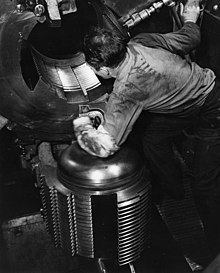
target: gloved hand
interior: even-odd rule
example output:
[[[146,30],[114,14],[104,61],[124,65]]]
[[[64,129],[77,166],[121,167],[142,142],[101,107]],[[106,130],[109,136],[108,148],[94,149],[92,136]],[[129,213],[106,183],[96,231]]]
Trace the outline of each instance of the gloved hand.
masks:
[[[97,129],[100,124],[103,124],[104,120],[104,118],[102,112],[98,110],[93,110],[85,113],[81,113],[79,116],[80,117],[89,117],[92,125],[93,125],[93,127]]]
[[[86,131],[90,129],[94,129],[93,128],[92,122],[89,116],[81,116],[83,117],[79,117],[74,120],[73,121],[74,131],[77,138],[83,131]]]
[[[84,116],[81,116],[73,120],[74,132],[77,139],[77,141],[81,148],[88,152],[90,154],[101,157],[107,157],[117,151],[119,148],[116,144],[114,138],[104,129],[102,125],[99,124],[98,129],[94,128],[94,121],[97,116],[98,113],[93,112],[88,115]],[[100,119],[104,118],[100,116]]]
[[[196,23],[199,17],[200,13],[200,11],[199,0],[188,0],[185,6],[181,3],[180,6],[181,11],[180,12],[183,22],[183,23],[190,22]]]
[[[116,143],[114,138],[104,129],[102,125],[101,124],[97,130],[93,128],[89,130],[81,132],[82,133],[78,135],[77,140],[81,148],[88,152],[88,153],[96,156],[105,158],[115,153],[119,148]]]

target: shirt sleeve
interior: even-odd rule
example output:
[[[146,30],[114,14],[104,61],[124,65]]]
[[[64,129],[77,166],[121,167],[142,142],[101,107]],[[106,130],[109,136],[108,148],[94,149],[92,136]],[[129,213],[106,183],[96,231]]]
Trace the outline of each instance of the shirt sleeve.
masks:
[[[122,145],[126,140],[128,136],[132,130],[134,124],[140,115],[143,109],[142,105],[139,101],[123,95],[115,93],[112,93],[107,104],[105,116],[105,121],[103,125],[104,129],[110,133],[114,138],[118,146]]]
[[[145,46],[156,48],[162,48],[168,50],[173,53],[178,54],[183,56],[188,54],[198,46],[200,42],[201,36],[199,27],[196,23],[190,22],[186,22],[184,26],[179,30],[174,32],[164,34],[152,33],[143,33],[139,34],[133,38],[134,43],[135,42],[140,43]]]

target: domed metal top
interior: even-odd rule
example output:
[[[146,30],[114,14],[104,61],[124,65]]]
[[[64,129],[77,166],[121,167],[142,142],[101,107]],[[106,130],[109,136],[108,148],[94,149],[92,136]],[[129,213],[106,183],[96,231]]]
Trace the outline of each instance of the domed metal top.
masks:
[[[133,149],[129,147],[125,146],[120,149],[116,154],[107,158],[100,158],[89,154],[80,148],[76,141],[71,146],[64,150],[58,163],[58,178],[62,184],[71,190],[76,187],[91,189],[111,189],[125,186],[138,180],[141,175],[143,175],[143,164],[141,158],[137,152]]]

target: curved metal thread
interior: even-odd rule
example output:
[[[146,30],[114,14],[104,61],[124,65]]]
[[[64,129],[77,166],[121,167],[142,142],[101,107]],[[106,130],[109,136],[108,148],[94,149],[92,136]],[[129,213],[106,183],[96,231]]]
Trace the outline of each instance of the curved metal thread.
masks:
[[[52,210],[52,218],[54,233],[54,238],[55,246],[58,247],[59,247],[61,242],[60,241],[60,232],[58,215],[57,196],[57,192],[54,186],[49,189],[50,193],[51,202]]]
[[[68,211],[69,227],[70,231],[70,235],[71,251],[71,255],[74,256],[75,254],[75,241],[74,237],[75,239],[74,228],[74,216],[72,211],[73,209],[72,200],[72,196],[71,194],[67,197]]]
[[[148,217],[150,210],[149,202],[150,198],[150,190],[148,185],[144,185],[146,186],[140,190],[138,194],[134,195],[132,199],[129,199],[125,201],[118,203],[118,261],[120,266],[126,264],[135,260],[140,257],[140,252],[144,249],[147,239],[147,235],[150,224]]]

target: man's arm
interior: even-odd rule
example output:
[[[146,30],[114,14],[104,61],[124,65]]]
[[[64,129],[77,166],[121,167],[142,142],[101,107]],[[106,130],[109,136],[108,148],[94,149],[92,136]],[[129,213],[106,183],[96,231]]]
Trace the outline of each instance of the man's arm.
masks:
[[[90,119],[88,116],[84,116],[78,118],[73,121],[75,136],[76,134],[77,141],[81,148],[90,154],[93,155],[104,158],[109,156],[115,153],[119,148],[116,143],[115,139],[104,129],[102,125],[99,126],[98,129],[94,128]]]
[[[179,55],[183,56],[188,54],[199,45],[200,41],[200,31],[199,26],[192,22],[187,22],[181,29],[175,32],[164,34],[160,34],[142,33],[137,35],[133,40],[135,42],[140,43],[145,46],[156,48],[162,48]]]
[[[200,31],[199,27],[196,23],[200,13],[199,0],[189,0],[184,7],[182,4],[182,14],[181,14],[184,25],[180,30],[173,32],[165,34],[153,34],[143,33],[136,36],[132,41],[137,42],[149,47],[162,48],[179,55],[183,56],[188,54],[198,46],[200,42]]]
[[[89,116],[79,117],[73,121],[74,129],[75,134],[78,142],[82,149],[93,155],[101,157],[107,157],[115,153],[125,141],[127,137],[131,131],[134,124],[137,119],[142,111],[142,107],[136,102],[131,99],[126,99],[116,94],[112,93],[106,107],[106,111],[104,121],[97,129],[94,128]]]

